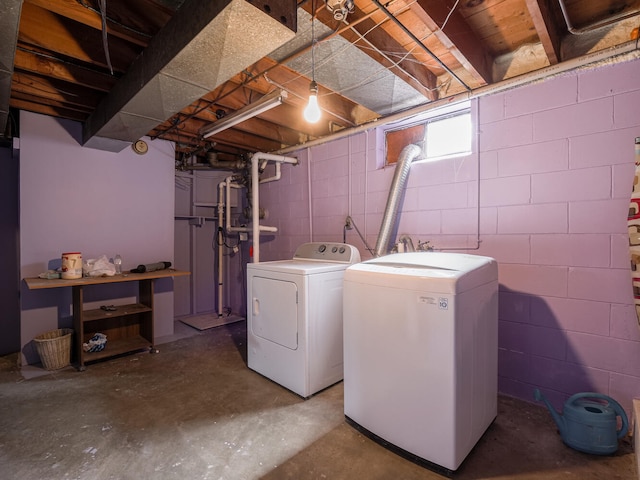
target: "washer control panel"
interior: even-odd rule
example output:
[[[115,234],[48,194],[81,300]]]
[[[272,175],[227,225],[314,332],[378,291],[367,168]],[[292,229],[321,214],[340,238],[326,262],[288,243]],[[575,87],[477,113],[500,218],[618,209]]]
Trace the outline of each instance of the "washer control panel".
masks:
[[[358,249],[352,245],[341,243],[310,242],[301,245],[297,248],[293,258],[299,260],[315,260],[329,262],[350,263],[348,264],[359,263],[361,259]]]

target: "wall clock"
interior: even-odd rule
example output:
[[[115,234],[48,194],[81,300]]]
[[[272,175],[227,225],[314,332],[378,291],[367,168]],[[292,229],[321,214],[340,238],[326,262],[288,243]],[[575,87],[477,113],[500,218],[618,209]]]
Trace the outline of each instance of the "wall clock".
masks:
[[[143,155],[141,154],[146,154],[148,150],[148,147],[147,143],[143,140],[138,140],[132,144],[132,149],[138,154]]]

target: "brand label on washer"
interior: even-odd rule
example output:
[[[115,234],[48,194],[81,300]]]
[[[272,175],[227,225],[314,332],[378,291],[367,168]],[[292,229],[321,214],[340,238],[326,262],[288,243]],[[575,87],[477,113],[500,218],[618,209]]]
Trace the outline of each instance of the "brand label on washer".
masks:
[[[427,296],[420,295],[418,298],[418,303],[428,304],[431,305],[437,305],[436,298]]]
[[[448,298],[446,297],[439,297],[438,302],[438,308],[441,310],[448,310]]]

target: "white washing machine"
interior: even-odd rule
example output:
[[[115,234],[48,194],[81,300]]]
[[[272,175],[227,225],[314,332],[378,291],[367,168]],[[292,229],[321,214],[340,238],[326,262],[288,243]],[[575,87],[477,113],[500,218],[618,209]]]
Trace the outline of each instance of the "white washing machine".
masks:
[[[488,257],[452,253],[421,252],[394,254],[374,259],[349,267],[344,277],[344,409],[347,422],[398,453],[426,466],[449,473],[457,469],[497,415],[497,381],[498,277],[496,260]]]
[[[342,243],[327,243],[311,242],[299,246],[292,260],[247,264],[248,367],[305,398],[343,379],[343,276],[347,267],[360,261],[360,254],[354,246]]]

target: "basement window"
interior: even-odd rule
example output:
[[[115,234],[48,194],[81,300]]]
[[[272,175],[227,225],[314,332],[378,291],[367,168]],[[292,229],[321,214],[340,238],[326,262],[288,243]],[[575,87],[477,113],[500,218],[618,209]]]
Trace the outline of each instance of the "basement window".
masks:
[[[401,129],[389,130],[385,132],[386,153],[385,164],[390,165],[397,163],[401,151],[407,145],[413,143],[423,147],[423,156],[416,161],[434,161],[471,154],[472,142],[472,122],[470,110],[465,109],[450,113],[431,117],[417,124],[412,124]]]
[[[425,139],[425,154],[426,160],[431,161],[471,154],[471,115],[469,111],[461,113],[443,118],[437,118],[430,121],[427,124]]]

